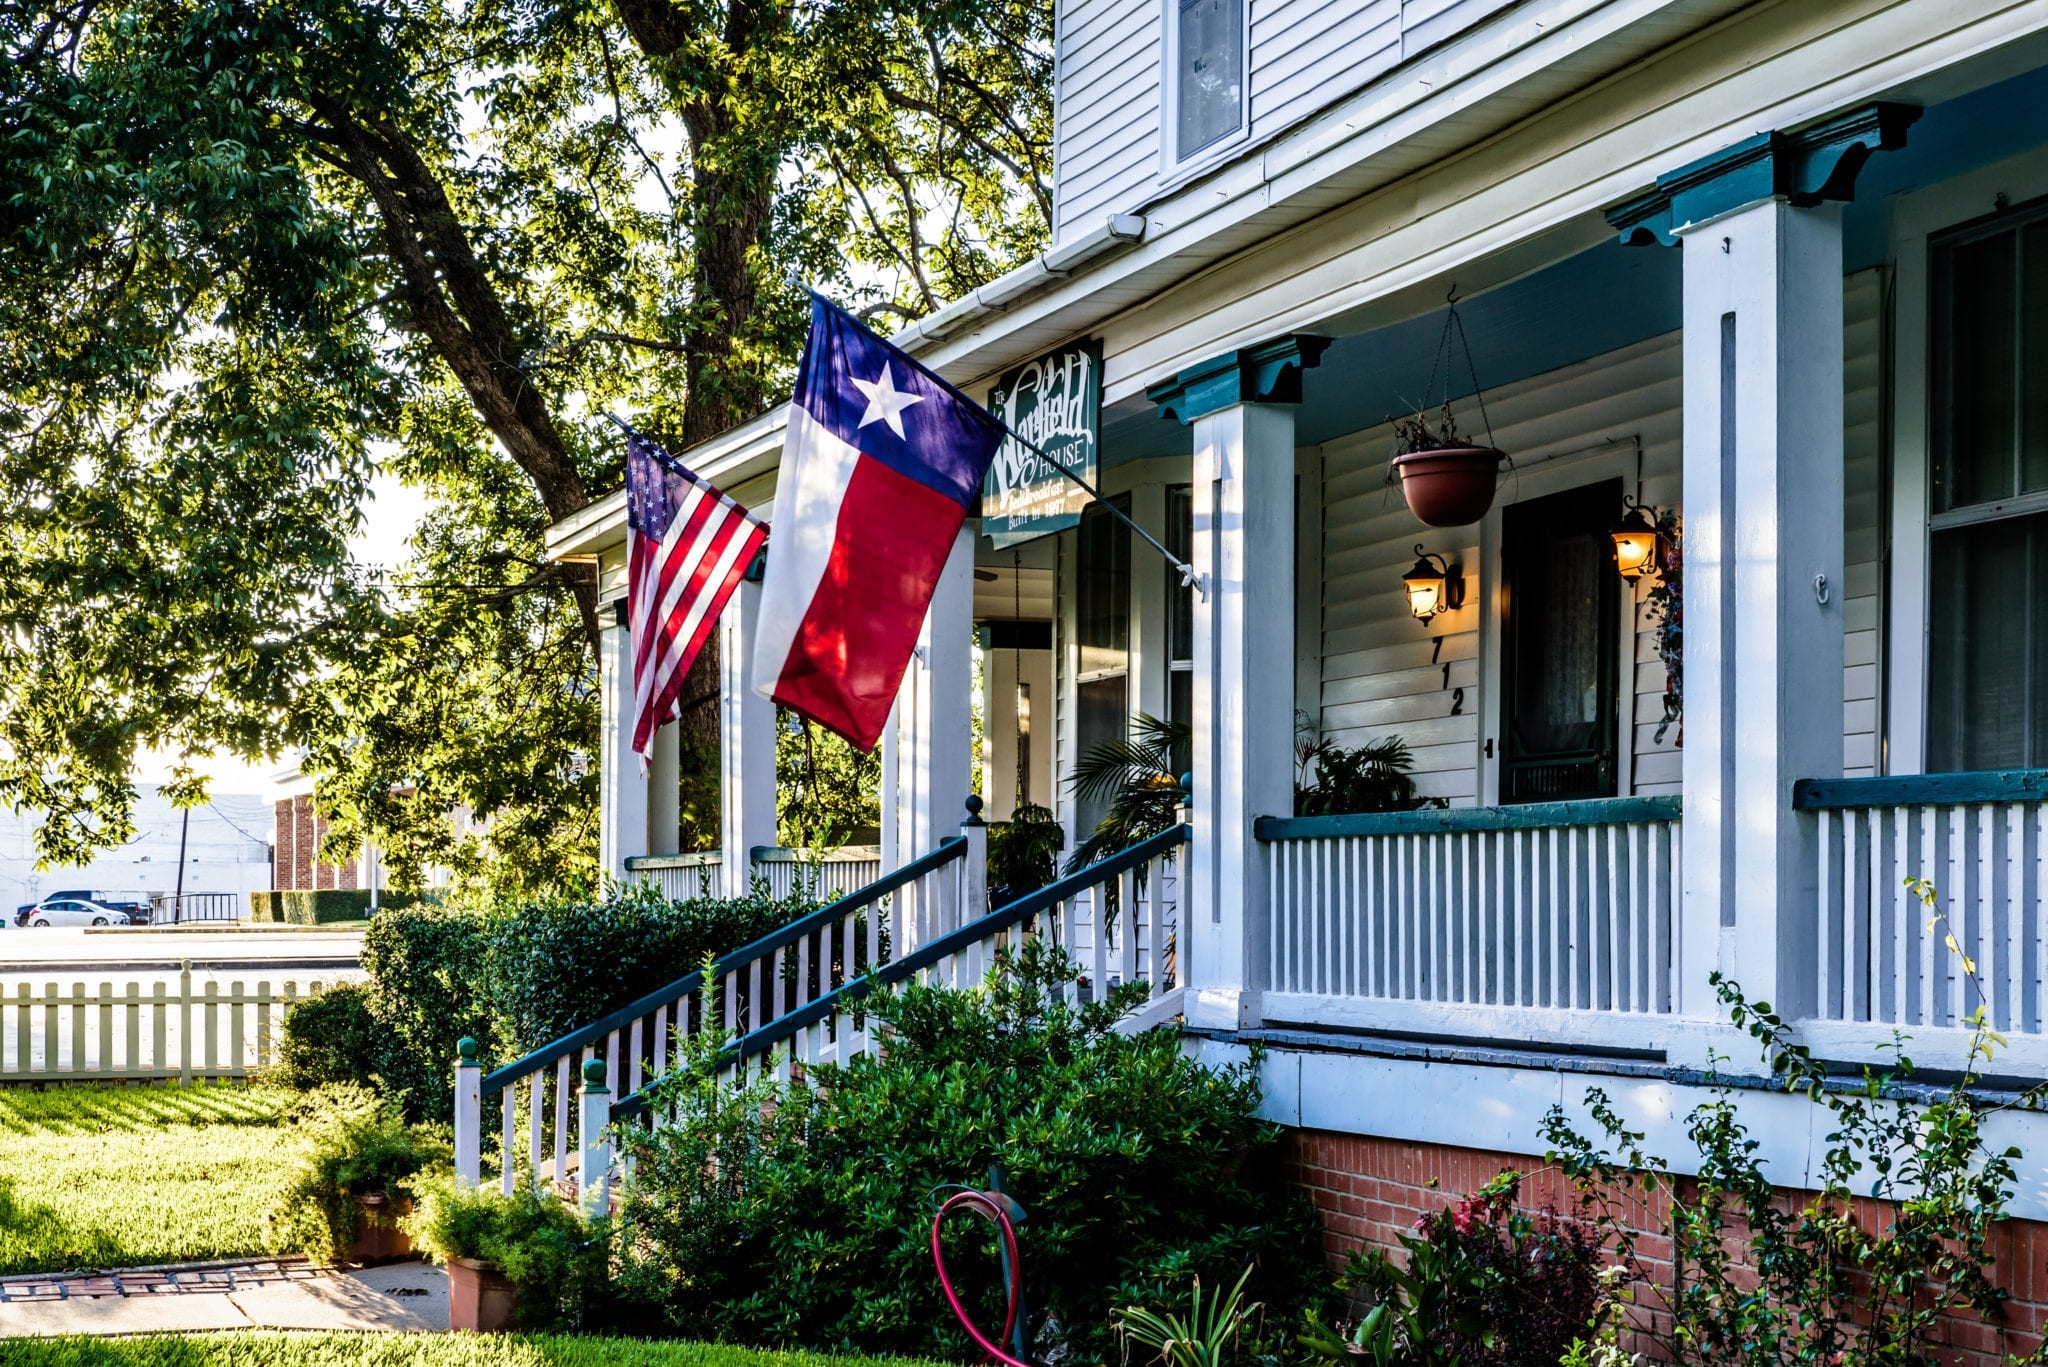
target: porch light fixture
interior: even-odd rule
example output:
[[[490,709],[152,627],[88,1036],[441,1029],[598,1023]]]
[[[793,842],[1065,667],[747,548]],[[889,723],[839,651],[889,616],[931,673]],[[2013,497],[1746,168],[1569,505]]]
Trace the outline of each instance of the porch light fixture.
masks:
[[[1623,499],[1624,515],[1611,532],[1617,567],[1624,580],[1632,584],[1644,576],[1658,573],[1661,568],[1659,561],[1660,536],[1655,509],[1646,507],[1625,494]]]
[[[1464,600],[1464,579],[1456,567],[1439,555],[1426,554],[1422,545],[1418,543],[1415,548],[1418,558],[1414,565],[1403,577],[1411,615],[1425,624],[1438,614],[1461,607]]]

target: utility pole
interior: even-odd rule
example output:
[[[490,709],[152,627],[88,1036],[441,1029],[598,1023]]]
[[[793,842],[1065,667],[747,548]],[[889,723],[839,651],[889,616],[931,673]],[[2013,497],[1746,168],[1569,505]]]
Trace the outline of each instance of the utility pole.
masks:
[[[182,892],[186,866],[186,848],[189,829],[190,808],[185,808],[182,813],[177,875],[176,874],[173,909],[173,924],[180,923],[182,915]]]

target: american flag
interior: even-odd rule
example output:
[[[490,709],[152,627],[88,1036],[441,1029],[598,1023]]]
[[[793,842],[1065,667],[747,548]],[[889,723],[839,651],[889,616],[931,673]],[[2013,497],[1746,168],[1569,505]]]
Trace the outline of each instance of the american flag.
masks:
[[[654,443],[636,433],[629,436],[627,448],[628,607],[634,682],[633,751],[650,760],[656,730],[675,717],[683,681],[726,603],[768,535],[768,527]]]

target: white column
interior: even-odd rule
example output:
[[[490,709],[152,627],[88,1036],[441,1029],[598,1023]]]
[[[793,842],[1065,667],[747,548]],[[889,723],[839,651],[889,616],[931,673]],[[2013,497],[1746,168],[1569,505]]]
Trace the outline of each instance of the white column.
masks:
[[[646,849],[649,854],[673,854],[679,852],[680,822],[679,761],[680,727],[671,723],[658,729],[654,737],[653,752],[646,774],[647,802],[648,809]]]
[[[1841,774],[1843,714],[1843,334],[1840,211],[1835,205],[1802,210],[1775,200],[1750,205],[1683,230],[1685,614],[1683,1010],[1698,1017],[1720,1015],[1706,976],[1716,966],[1790,1019],[1807,1013],[1815,998],[1816,834],[1813,819],[1790,806],[1794,780]]]
[[[1188,1024],[1230,1029],[1258,1023],[1264,978],[1268,899],[1265,860],[1252,832],[1256,817],[1291,815],[1294,627],[1294,418],[1291,406],[1239,402],[1200,417],[1193,422],[1193,564],[1208,581],[1207,598],[1197,593],[1194,618],[1193,742],[1194,804],[1190,877]]]
[[[626,858],[648,854],[648,786],[639,758],[631,749],[633,692],[629,632],[624,622],[612,621],[603,626],[600,645],[601,693],[600,871],[614,878],[624,878]]]
[[[1018,728],[1017,703],[1018,668],[1021,652],[1005,648],[994,648],[984,651],[984,755],[981,762],[986,820],[1007,822],[1012,817],[1016,803],[1018,771]]]
[[[742,581],[720,618],[720,836],[724,896],[743,895],[751,876],[751,849],[777,844],[776,704],[754,691],[750,675],[761,592],[760,584]]]
[[[963,528],[954,545],[921,629],[917,650],[904,677],[894,715],[892,748],[884,741],[883,788],[885,867],[899,867],[931,851],[939,841],[958,833],[970,787],[971,749],[971,704],[972,556],[974,529]],[[886,812],[893,805],[893,821]]]
[[[585,1219],[595,1219],[610,1212],[611,1151],[608,1133],[611,1102],[606,1065],[602,1058],[591,1058],[582,1064],[582,1084],[579,1100],[579,1208]]]

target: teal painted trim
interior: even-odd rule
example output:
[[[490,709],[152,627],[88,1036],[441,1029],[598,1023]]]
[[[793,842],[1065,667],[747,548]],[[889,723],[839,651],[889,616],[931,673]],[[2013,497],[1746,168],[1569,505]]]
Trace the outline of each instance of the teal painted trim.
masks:
[[[906,866],[716,960],[712,966],[713,978],[772,953],[843,918],[848,912],[873,903],[888,894],[948,864],[966,852],[966,838],[955,836],[943,841],[936,850]],[[553,1064],[636,1019],[703,987],[702,969],[661,987],[592,1023],[484,1076],[480,1087],[485,1096]]]
[[[1595,826],[1680,820],[1682,809],[1680,796],[1662,796],[1619,798],[1312,817],[1260,817],[1255,824],[1256,839],[1269,842],[1334,837],[1427,834]]]
[[[1043,913],[1064,900],[1182,846],[1190,837],[1190,827],[1182,823],[1009,903],[883,966],[879,971],[847,983],[738,1040],[720,1055],[720,1065],[746,1062],[875,991],[876,987],[891,985],[970,946]],[[648,1105],[644,1089],[614,1103],[609,1116],[615,1122],[642,1114]]]
[[[1856,178],[1871,154],[1905,147],[1906,131],[1922,112],[1915,106],[1880,101],[1847,111],[1791,131],[1759,133],[1658,178],[1653,188],[1607,208],[1606,218],[1628,245],[1674,245],[1683,229],[1739,208],[1777,197],[1799,207],[1853,199]]]
[[[1872,807],[2041,802],[2048,799],[2048,769],[2005,770],[1845,779],[1807,779],[1794,783],[1793,805],[1798,811]]]
[[[1230,406],[1248,402],[1298,404],[1302,401],[1302,372],[1316,366],[1332,339],[1310,335],[1292,335],[1219,355],[1182,371],[1173,379],[1147,387],[1146,396],[1160,406],[1161,416],[1186,424]]]

